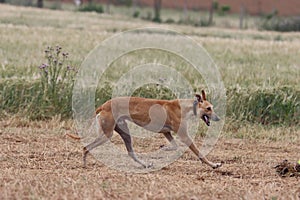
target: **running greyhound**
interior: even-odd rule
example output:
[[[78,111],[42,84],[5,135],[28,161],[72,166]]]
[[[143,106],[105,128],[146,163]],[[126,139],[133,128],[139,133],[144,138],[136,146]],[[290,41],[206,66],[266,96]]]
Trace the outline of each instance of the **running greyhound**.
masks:
[[[135,161],[145,167],[149,167],[151,165],[148,165],[141,160],[137,158],[133,149],[131,136],[127,125],[127,121],[131,121],[137,125],[153,132],[162,133],[171,144],[170,147],[165,148],[165,150],[177,150],[177,145],[171,133],[173,131],[178,134],[180,140],[191,149],[191,150],[200,160],[214,169],[220,167],[222,163],[213,163],[200,153],[187,132],[187,120],[193,117],[198,117],[204,121],[207,126],[210,126],[210,120],[216,121],[220,120],[214,111],[211,103],[207,101],[205,92],[202,89],[202,95],[196,94],[194,99],[161,100],[136,97],[119,97],[111,99],[96,109],[96,123],[98,127],[99,136],[94,141],[83,148],[83,163],[86,167],[86,156],[91,150],[108,141],[112,136],[114,130],[120,135],[124,142],[129,156]],[[70,134],[66,134],[75,139],[80,139],[80,137]]]

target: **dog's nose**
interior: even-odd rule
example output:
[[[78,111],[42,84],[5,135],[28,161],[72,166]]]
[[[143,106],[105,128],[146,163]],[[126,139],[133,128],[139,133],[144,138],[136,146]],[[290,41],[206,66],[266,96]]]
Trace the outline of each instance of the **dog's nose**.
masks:
[[[215,121],[219,121],[221,119],[215,114],[212,115],[212,120]]]

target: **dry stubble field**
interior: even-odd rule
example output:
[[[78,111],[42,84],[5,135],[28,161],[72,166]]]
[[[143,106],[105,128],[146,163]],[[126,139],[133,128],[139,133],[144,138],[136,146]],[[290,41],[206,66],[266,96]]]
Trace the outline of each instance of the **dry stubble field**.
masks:
[[[159,171],[143,174],[126,173],[110,169],[89,155],[87,168],[82,168],[81,157],[81,144],[65,137],[64,134],[72,129],[72,122],[66,122],[62,123],[54,119],[47,122],[32,122],[20,119],[13,118],[8,120],[1,121],[1,143],[0,166],[1,172],[0,199],[93,199],[230,199],[300,199],[300,193],[299,178],[293,177],[280,178],[273,168],[280,161],[287,158],[296,158],[299,154],[300,149],[297,144],[279,141],[236,139],[220,138],[212,153],[208,157],[214,161],[224,161],[222,168],[214,170],[200,163],[189,150],[179,159],[172,164]],[[148,141],[135,142],[134,145],[139,153],[141,146],[149,146],[151,151],[157,149],[167,141],[162,140],[153,144]],[[112,140],[122,145],[119,136],[115,135]],[[201,146],[201,137],[196,137],[196,144]]]
[[[82,168],[81,157],[82,144],[64,137],[66,132],[74,132],[73,121],[61,121],[56,118],[46,121],[34,121],[9,115],[0,119],[0,199],[265,199],[300,199],[299,178],[293,177],[282,178],[277,175],[273,167],[284,159],[294,162],[299,159],[299,127],[280,126],[276,127],[243,123],[236,125],[230,119],[226,119],[225,127],[216,146],[208,156],[211,160],[225,162],[220,169],[214,170],[200,163],[194,155],[189,151],[172,164],[159,171],[145,174],[126,173],[110,169],[89,155],[87,168]],[[100,42],[117,32],[143,26],[153,26],[152,23],[115,16],[44,10],[0,5],[0,21],[0,42],[1,80],[35,80],[38,75],[37,66],[44,62],[43,51],[46,46],[59,44],[71,53],[72,64],[79,66],[88,52]],[[299,33],[290,33],[262,32],[255,30],[242,31],[216,28],[197,28],[174,25],[174,28],[192,37],[203,45],[213,56],[221,71],[226,87],[235,86],[254,88],[267,87],[292,86],[297,90],[299,83]],[[159,137],[154,142],[134,140],[135,149],[140,152],[155,150],[167,142]],[[117,134],[112,140],[117,144],[123,146]],[[197,147],[201,145],[202,139],[199,135],[195,140]]]

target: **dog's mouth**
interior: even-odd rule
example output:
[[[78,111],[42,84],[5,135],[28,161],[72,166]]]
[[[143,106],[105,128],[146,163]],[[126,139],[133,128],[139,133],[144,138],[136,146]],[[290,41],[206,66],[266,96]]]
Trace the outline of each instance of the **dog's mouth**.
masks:
[[[205,125],[210,126],[210,121],[208,116],[207,115],[203,115],[202,118],[202,120],[207,124]]]

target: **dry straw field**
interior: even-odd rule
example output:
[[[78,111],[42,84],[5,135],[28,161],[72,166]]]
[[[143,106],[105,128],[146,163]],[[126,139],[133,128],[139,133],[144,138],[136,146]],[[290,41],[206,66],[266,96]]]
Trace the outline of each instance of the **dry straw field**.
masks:
[[[232,29],[195,27],[180,25],[158,25],[125,16],[29,8],[0,5],[0,148],[0,199],[300,199],[299,176],[280,177],[273,167],[285,159],[295,163],[300,159],[300,136],[299,121],[300,90],[299,86],[300,74],[300,34],[259,31],[254,29],[241,31]],[[174,29],[189,36],[205,47],[217,64],[227,91],[227,110],[225,124],[220,137],[214,149],[207,157],[213,161],[223,161],[223,167],[213,170],[200,163],[189,150],[172,164],[152,173],[138,174],[117,171],[109,168],[90,155],[86,169],[82,167],[81,159],[82,147],[80,143],[65,137],[66,133],[75,132],[75,124],[71,117],[70,99],[61,99],[55,104],[51,104],[52,100],[56,100],[56,96],[69,95],[58,87],[50,98],[47,92],[41,90],[41,78],[39,66],[47,61],[44,51],[46,47],[59,45],[69,53],[68,66],[78,67],[90,51],[102,41],[117,32],[145,26],[154,26]],[[134,147],[137,152],[154,151],[167,142],[160,136],[156,136],[155,140],[134,139]],[[111,71],[103,87],[97,91],[96,105],[109,98],[111,86],[108,79],[119,76]],[[200,133],[206,128],[201,128],[194,141],[200,147],[204,135]],[[141,89],[138,95],[153,95],[157,88],[151,88],[149,90]],[[112,140],[116,145],[123,146],[119,136],[115,135]],[[200,127],[205,125],[200,121]],[[174,65],[181,63],[174,61]]]

